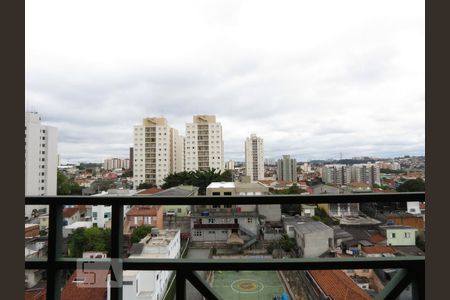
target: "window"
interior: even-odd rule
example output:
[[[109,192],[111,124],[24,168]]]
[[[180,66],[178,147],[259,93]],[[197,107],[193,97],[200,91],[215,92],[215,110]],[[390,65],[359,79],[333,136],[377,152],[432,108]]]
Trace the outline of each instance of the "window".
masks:
[[[110,218],[110,213],[108,212],[109,213],[104,213],[104,218]]]
[[[248,218],[247,221],[247,223],[252,223],[253,218],[252,220],[252,218]]]
[[[224,192],[224,195],[226,196],[230,196],[233,194],[230,192]]]
[[[215,196],[220,196],[220,192],[212,192],[212,195]],[[213,207],[214,207],[214,206],[213,205]]]
[[[208,223],[213,224],[215,223],[215,219],[213,217],[212,219],[208,219]]]
[[[391,233],[390,237],[391,235],[391,238],[396,238],[396,233]]]
[[[93,218],[97,218],[97,212],[93,212],[92,214]]]
[[[194,236],[202,236],[202,231],[195,231]]]
[[[408,232],[406,232],[404,233],[405,237],[406,238],[410,238],[411,236],[412,235]]]

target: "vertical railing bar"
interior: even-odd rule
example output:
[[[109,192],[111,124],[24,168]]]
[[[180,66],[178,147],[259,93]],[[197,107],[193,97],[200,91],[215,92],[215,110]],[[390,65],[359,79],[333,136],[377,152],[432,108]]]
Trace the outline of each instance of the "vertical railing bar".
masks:
[[[185,300],[186,298],[186,275],[185,270],[184,270],[182,265],[181,265],[177,268],[176,273],[176,300]]]
[[[115,282],[115,286],[111,287],[111,300],[122,300],[123,294],[122,292],[123,288],[123,270],[122,266],[123,252],[123,217],[124,219],[123,210],[123,205],[119,203],[112,204],[111,229],[111,259],[112,265],[111,272],[112,270],[111,277],[112,281]]]
[[[56,262],[61,256],[62,237],[63,215],[63,205],[61,204],[51,203],[49,206],[49,222],[48,245],[48,256],[47,260],[48,264],[47,269],[47,287],[46,300],[60,300],[62,280],[61,275],[62,271],[56,268]]]

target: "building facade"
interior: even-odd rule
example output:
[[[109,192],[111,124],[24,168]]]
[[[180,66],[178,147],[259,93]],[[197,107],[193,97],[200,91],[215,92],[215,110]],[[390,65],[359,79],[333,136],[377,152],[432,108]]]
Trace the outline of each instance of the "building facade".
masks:
[[[263,139],[255,135],[257,134],[251,134],[251,136],[246,139],[245,144],[245,153],[246,175],[250,176],[252,181],[255,181],[264,179],[264,158]]]
[[[322,169],[322,179],[326,184],[339,185],[347,185],[351,183],[351,175],[352,175],[351,171],[351,167],[344,165],[336,164],[334,165],[325,165]]]
[[[234,170],[235,168],[235,161],[231,160],[230,160],[226,162],[225,165],[225,169],[228,170]]]
[[[297,181],[297,169],[296,165],[297,165],[296,159],[292,159],[291,160],[290,155],[283,155],[282,158],[277,161],[277,180],[286,181]]]
[[[56,127],[47,126],[41,124],[41,117],[37,113],[27,112],[25,114],[25,195],[30,196],[53,196],[57,194],[57,147],[58,133]],[[30,218],[34,210],[45,209],[47,206],[37,205],[27,205],[25,208],[25,216]]]
[[[185,157],[184,152],[185,142],[185,138],[177,133],[179,131],[173,128],[170,128],[170,165],[169,172],[172,174],[182,172],[185,170],[185,160],[184,162]]]
[[[152,118],[143,118],[143,125],[138,125],[134,127],[134,144],[133,183],[135,188],[142,183],[148,183],[153,184],[159,187],[164,183],[164,178],[169,175],[171,163],[170,162],[170,128],[165,118],[161,117],[156,117]]]
[[[220,123],[216,122],[216,117],[212,115],[197,115],[193,117],[193,123],[186,123],[185,154],[185,167],[186,171],[205,170],[214,169],[224,171],[224,148],[222,134],[222,127]]]
[[[380,167],[374,164],[358,164],[352,165],[351,170],[352,183],[353,182],[360,182],[369,184],[371,186],[375,185],[373,184],[381,185],[380,168]]]

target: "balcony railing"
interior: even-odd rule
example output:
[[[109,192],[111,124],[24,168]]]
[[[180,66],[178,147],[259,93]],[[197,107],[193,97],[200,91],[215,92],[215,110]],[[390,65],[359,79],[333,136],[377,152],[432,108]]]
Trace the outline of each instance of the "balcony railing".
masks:
[[[176,272],[176,300],[186,299],[186,280],[190,281],[193,286],[207,299],[221,299],[204,279],[197,275],[196,271],[201,270],[323,270],[346,269],[379,269],[390,268],[401,269],[374,299],[395,299],[408,285],[412,283],[413,299],[425,299],[425,258],[418,256],[367,258],[369,257],[345,258],[308,258],[244,260],[240,259],[213,260],[197,259],[137,259],[123,258],[123,213],[124,205],[198,205],[277,204],[361,203],[378,203],[407,202],[414,201],[425,202],[425,193],[393,193],[322,195],[278,195],[210,197],[206,196],[188,197],[155,197],[147,196],[135,197],[131,196],[121,197],[50,196],[44,197],[25,197],[25,205],[49,205],[48,260],[25,260],[25,269],[43,269],[47,271],[47,300],[60,299],[62,283],[61,278],[61,270],[77,269],[77,263],[84,260],[77,258],[61,258],[63,215],[64,205],[112,205],[111,244],[111,257],[107,259],[94,259],[96,268],[103,265],[104,269],[110,269],[110,263],[113,259],[120,262],[120,270],[111,269],[111,278],[117,283],[117,287],[111,287],[111,300],[122,299],[122,270],[172,270]],[[86,259],[85,262],[92,262],[92,259]]]

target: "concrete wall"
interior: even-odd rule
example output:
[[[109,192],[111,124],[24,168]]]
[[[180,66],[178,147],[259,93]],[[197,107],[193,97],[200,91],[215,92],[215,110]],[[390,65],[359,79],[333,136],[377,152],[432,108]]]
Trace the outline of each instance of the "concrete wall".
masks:
[[[386,231],[387,245],[398,246],[415,246],[416,244],[416,239],[415,241],[416,234],[416,230],[414,229],[387,229]],[[395,237],[393,235],[394,233]]]
[[[277,204],[272,204],[274,205],[259,205],[257,206],[259,215],[263,215],[266,217],[266,221],[279,222],[281,219],[281,205]]]
[[[327,251],[330,247],[329,243],[329,239],[331,239],[331,245],[335,244],[334,243],[333,238],[334,234],[331,228],[330,229],[318,231],[311,233],[303,234],[295,229],[295,237],[297,244],[300,248],[303,255],[303,257],[317,257]]]

